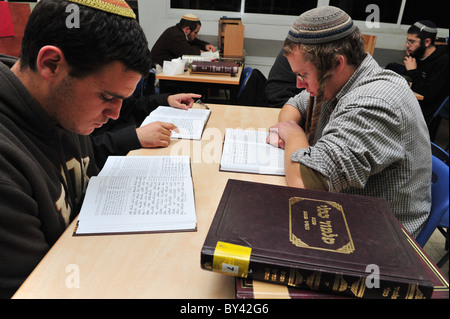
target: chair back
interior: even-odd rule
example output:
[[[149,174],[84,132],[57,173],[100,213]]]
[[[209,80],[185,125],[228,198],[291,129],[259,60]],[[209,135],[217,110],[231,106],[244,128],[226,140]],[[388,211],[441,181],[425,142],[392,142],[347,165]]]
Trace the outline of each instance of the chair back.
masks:
[[[366,52],[373,56],[374,51],[376,42],[377,36],[363,34],[365,45],[364,47]]]
[[[416,239],[420,246],[424,246],[432,234],[439,225],[443,217],[449,208],[449,165],[448,167],[449,154],[433,143],[431,143],[432,151],[432,170],[431,193],[432,200],[430,216],[421,232]]]
[[[434,115],[434,117],[439,116],[448,120],[449,120],[449,96],[447,96],[447,97],[436,111]]]
[[[245,86],[253,70],[252,67],[246,67],[242,72],[240,80],[240,87],[238,93],[236,97],[238,98],[240,97]]]

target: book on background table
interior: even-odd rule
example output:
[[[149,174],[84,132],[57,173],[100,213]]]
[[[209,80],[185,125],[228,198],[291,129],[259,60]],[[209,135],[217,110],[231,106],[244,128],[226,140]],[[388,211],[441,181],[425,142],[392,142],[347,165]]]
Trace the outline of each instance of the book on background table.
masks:
[[[397,299],[412,298],[430,298],[433,291],[433,284],[420,262],[418,257],[386,201],[378,198],[327,192],[234,180],[229,180],[227,184],[201,251],[201,265],[203,269],[244,278],[352,297]]]
[[[191,109],[186,110],[175,108],[168,106],[159,106],[146,117],[141,125],[143,126],[156,121],[166,122],[174,124],[181,131],[178,133],[174,131],[172,133],[171,138],[176,139],[187,139],[200,140],[204,129],[211,113],[211,111],[207,109]]]
[[[219,61],[215,62],[203,61],[193,61],[191,65],[191,73],[195,74],[196,73],[207,73],[228,74],[233,75],[239,72],[239,65],[233,62],[227,62]]]
[[[195,231],[197,222],[190,162],[190,158],[186,156],[110,156],[98,176],[91,177],[78,219],[74,235],[86,235],[151,232],[190,231]]]
[[[273,146],[265,142],[269,132],[263,131],[235,129],[227,128],[225,134],[223,149],[220,165],[220,170],[227,171],[250,173],[274,175],[285,175],[284,166],[284,150]]]

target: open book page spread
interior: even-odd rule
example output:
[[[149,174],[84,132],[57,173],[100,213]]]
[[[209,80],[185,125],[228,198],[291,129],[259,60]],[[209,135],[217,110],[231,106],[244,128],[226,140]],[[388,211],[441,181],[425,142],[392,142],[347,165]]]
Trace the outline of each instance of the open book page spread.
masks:
[[[228,171],[242,172],[262,174],[281,175],[285,175],[284,166],[284,150],[273,146],[265,142],[269,132],[263,131],[232,129],[228,128],[226,130],[222,156],[220,165],[221,170]]]
[[[160,106],[150,113],[140,126],[143,126],[156,121],[166,122],[174,124],[179,129],[180,133],[172,132],[171,138],[176,138],[200,140],[202,135],[203,130],[210,115],[210,110],[202,109],[189,109],[187,110],[179,109],[167,106]]]
[[[84,234],[120,233],[196,230],[196,215],[190,163],[190,157],[183,156],[110,156],[99,175],[90,179],[86,194],[78,220],[78,225],[75,233],[79,235]]]

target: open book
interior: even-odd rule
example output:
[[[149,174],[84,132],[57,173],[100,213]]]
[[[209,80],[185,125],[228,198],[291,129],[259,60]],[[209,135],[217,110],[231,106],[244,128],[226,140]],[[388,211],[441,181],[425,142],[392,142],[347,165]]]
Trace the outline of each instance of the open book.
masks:
[[[180,133],[172,132],[171,138],[175,138],[200,140],[205,126],[211,112],[206,109],[192,109],[184,110],[166,106],[160,106],[150,113],[140,126],[143,126],[152,122],[158,121],[171,123],[178,127]]]
[[[273,175],[285,175],[284,166],[284,150],[270,145],[266,141],[269,132],[251,130],[231,129],[227,128],[225,133],[225,137],[220,167],[221,170],[226,171],[242,172]]]
[[[75,235],[125,233],[148,232],[186,231],[195,231],[197,223],[190,163],[190,158],[186,156],[110,156],[98,176],[91,177],[78,219]]]

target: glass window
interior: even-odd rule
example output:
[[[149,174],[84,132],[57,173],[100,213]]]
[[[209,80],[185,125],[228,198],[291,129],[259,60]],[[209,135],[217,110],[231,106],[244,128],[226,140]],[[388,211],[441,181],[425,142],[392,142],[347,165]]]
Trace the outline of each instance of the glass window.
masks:
[[[303,1],[295,0],[245,0],[245,12],[248,13],[269,14],[284,15],[290,15],[297,16],[308,10],[312,9],[317,7],[317,0],[301,0]]]
[[[241,0],[228,0],[224,1],[206,0],[171,0],[170,2],[171,8],[176,9],[195,9],[204,10],[225,11],[240,12],[241,4]]]
[[[366,19],[372,12],[366,12],[366,9],[369,4],[373,4],[378,5],[379,9],[380,17],[380,22],[389,23],[397,23],[398,18],[400,11],[402,0],[330,0],[329,4],[338,7],[342,9],[346,12],[351,16],[353,20],[365,21]]]
[[[439,28],[449,28],[449,17],[448,13],[449,7],[449,0],[433,0],[432,4],[423,1],[413,0],[407,0],[406,3],[401,23],[407,25],[411,25],[418,21],[423,20],[430,20],[434,22]]]

